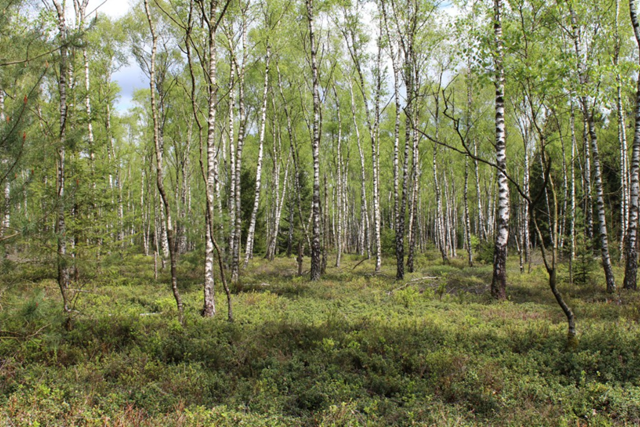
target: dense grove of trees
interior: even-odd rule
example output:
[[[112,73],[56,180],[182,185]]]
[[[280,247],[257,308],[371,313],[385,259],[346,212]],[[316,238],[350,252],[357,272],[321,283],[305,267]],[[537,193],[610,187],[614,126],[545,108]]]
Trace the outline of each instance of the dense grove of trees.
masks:
[[[374,258],[376,273],[383,262],[396,262],[398,280],[416,269],[416,254],[437,247],[444,263],[454,256],[494,264],[492,295],[503,300],[507,294],[506,252],[517,255],[523,272],[540,253],[549,276],[550,288],[568,318],[570,339],[575,335],[574,315],[557,288],[559,263],[567,264],[570,282],[584,280],[586,265],[595,256],[601,260],[608,292],[617,291],[612,265],[625,264],[624,288],[636,289],[640,135],[640,85],[636,91],[639,31],[635,0],[557,1],[530,0],[458,2],[419,0],[325,1],[143,0],[119,21],[87,10],[87,0],[27,2],[20,0],[0,0],[4,12],[0,17],[0,186],[3,190],[1,242],[7,255],[19,258],[44,257],[55,263],[65,310],[72,310],[72,284],[105,253],[138,251],[155,258],[158,269],[170,266],[172,291],[182,318],[177,260],[188,251],[202,255],[205,317],[216,315],[215,280],[229,297],[229,283],[242,280],[242,270],[254,256],[297,256],[300,273],[319,280],[329,264],[339,266],[343,252]],[[125,112],[114,111],[119,91],[112,75],[129,61],[136,61],[149,79],[149,87],[134,94],[135,106]],[[303,257],[311,256],[310,272],[303,271]]]

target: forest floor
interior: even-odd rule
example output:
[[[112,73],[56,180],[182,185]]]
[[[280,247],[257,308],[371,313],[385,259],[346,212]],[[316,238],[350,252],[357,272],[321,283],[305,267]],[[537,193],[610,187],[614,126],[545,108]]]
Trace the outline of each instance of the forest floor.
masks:
[[[313,283],[296,275],[295,258],[279,258],[271,262],[254,259],[233,291],[234,323],[227,323],[224,293],[216,289],[217,317],[201,319],[202,273],[198,255],[183,256],[178,274],[185,304],[185,325],[179,324],[166,270],[154,281],[152,258],[135,255],[105,257],[99,266],[81,266],[79,282],[74,282],[76,311],[70,323],[63,314],[53,265],[5,261],[0,287],[0,425],[79,426],[309,426],[508,425],[521,426],[640,425],[640,296],[636,293],[605,294],[600,271],[590,272],[587,285],[568,285],[566,268],[560,272],[561,288],[577,316],[579,341],[576,347],[567,349],[566,322],[547,287],[544,269],[535,265],[531,273],[520,274],[515,259],[509,261],[509,301],[498,303],[489,299],[490,265],[468,268],[461,259],[444,266],[433,252],[419,257],[417,271],[396,282],[392,258],[385,259],[382,274],[373,275],[373,260],[357,264],[361,258],[345,255],[341,268],[329,267],[322,281]]]

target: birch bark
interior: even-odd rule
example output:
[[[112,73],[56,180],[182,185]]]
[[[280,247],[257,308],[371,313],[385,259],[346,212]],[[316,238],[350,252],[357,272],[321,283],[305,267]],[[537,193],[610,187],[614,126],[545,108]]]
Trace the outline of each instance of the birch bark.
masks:
[[[270,51],[271,47],[267,45],[265,60],[265,72],[263,92],[263,98],[261,110],[259,144],[258,158],[257,163],[254,202],[247,237],[244,265],[245,269],[248,264],[249,259],[253,258],[253,249],[257,215],[260,201],[262,167],[264,146],[266,122],[266,116],[268,96],[269,80]]]
[[[637,290],[637,267],[638,263],[637,244],[637,234],[639,207],[639,199],[640,185],[639,181],[640,161],[640,76],[637,83],[635,114],[635,125],[632,152],[630,176],[629,222],[628,226],[626,241],[626,258],[624,284],[624,289]],[[640,50],[640,24],[638,19],[637,0],[629,0],[630,16],[636,42]]]
[[[494,252],[493,273],[491,288],[491,293],[494,298],[501,300],[506,299],[506,271],[507,249],[509,234],[509,223],[510,211],[509,188],[506,172],[506,148],[504,106],[505,90],[505,82],[503,62],[503,49],[501,16],[502,10],[502,0],[494,0],[494,30],[496,49],[494,60],[495,64],[495,125],[496,133],[495,137],[496,157],[496,163],[498,167],[498,201],[496,233]]]
[[[68,114],[67,95],[68,60],[67,35],[67,28],[65,15],[64,4],[56,0],[52,0],[56,9],[58,22],[57,22],[60,44],[60,74],[58,80],[58,87],[60,99],[59,104],[59,132],[56,187],[57,191],[57,219],[56,224],[57,246],[58,282],[63,302],[63,308],[65,312],[70,312],[67,292],[69,284],[69,271],[67,265],[67,253],[65,207],[65,165],[67,118]]]
[[[320,172],[319,157],[320,135],[320,108],[319,85],[319,75],[317,63],[317,50],[315,37],[314,20],[313,0],[306,0],[307,14],[309,33],[312,79],[313,81],[313,128],[312,145],[313,167],[312,221],[311,263],[310,277],[312,281],[318,281],[321,277],[321,272],[320,219]]]

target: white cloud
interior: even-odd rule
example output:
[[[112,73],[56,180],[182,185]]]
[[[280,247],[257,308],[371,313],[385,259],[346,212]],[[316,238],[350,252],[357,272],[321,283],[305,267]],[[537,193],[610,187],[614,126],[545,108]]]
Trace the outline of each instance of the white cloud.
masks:
[[[130,58],[130,64],[122,68],[115,73],[112,78],[117,82],[121,89],[119,97],[116,101],[116,109],[120,112],[124,112],[132,106],[132,100],[133,92],[137,89],[145,88],[149,86],[149,81],[146,75],[142,71],[136,61],[132,58]]]
[[[95,11],[106,14],[112,18],[119,18],[125,15],[129,11],[131,7],[130,0],[90,0],[87,12],[95,12]]]

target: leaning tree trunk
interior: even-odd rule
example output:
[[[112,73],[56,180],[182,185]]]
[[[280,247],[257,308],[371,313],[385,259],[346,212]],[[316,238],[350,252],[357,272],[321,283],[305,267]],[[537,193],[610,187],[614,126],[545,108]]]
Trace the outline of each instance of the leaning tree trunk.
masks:
[[[552,196],[552,204],[547,204],[547,220],[551,233],[549,250],[545,246],[545,238],[540,229],[537,219],[535,207],[531,203],[531,199],[525,196],[532,212],[533,222],[539,241],[540,249],[544,264],[549,276],[548,284],[558,304],[563,311],[567,320],[568,327],[567,334],[569,348],[574,348],[577,344],[577,332],[574,312],[565,301],[557,286],[558,234],[558,206],[557,195],[554,183],[550,173],[546,179],[545,188],[549,188]],[[540,150],[542,163],[546,164],[546,155],[544,138],[540,138],[541,149]]]
[[[313,85],[313,130],[312,145],[313,169],[312,220],[311,264],[310,278],[314,281],[321,279],[321,255],[320,236],[321,232],[320,223],[320,184],[319,157],[320,135],[320,108],[319,85],[319,78],[317,62],[317,50],[314,29],[313,0],[307,0],[306,2],[310,45],[311,62]]]
[[[167,234],[168,246],[170,258],[171,282],[172,291],[177,305],[179,321],[183,323],[183,305],[177,283],[177,263],[175,239],[169,203],[163,181],[163,149],[159,135],[159,127],[155,91],[155,63],[157,47],[157,37],[152,19],[148,0],[144,1],[145,10],[152,38],[152,51],[150,65],[150,81],[151,103],[151,110],[154,130],[153,134],[156,155],[157,183],[158,191],[161,197],[163,203],[165,215],[165,226]]]
[[[631,163],[630,178],[629,221],[627,232],[626,243],[624,289],[637,290],[637,266],[638,262],[637,245],[637,234],[639,207],[639,196],[640,186],[639,182],[640,164],[640,76],[637,83],[635,114],[635,124]],[[640,50],[640,24],[638,20],[637,7],[637,0],[630,0],[629,4],[631,20],[637,45]]]
[[[498,167],[498,206],[493,268],[493,275],[491,287],[491,293],[494,298],[501,300],[506,299],[506,271],[507,249],[509,234],[509,220],[510,212],[509,187],[506,172],[506,149],[504,103],[504,91],[505,83],[503,61],[503,50],[501,16],[502,0],[494,0],[494,27],[496,48],[495,61],[496,80],[495,85],[495,122],[496,134],[495,138],[496,154],[496,163]]]

